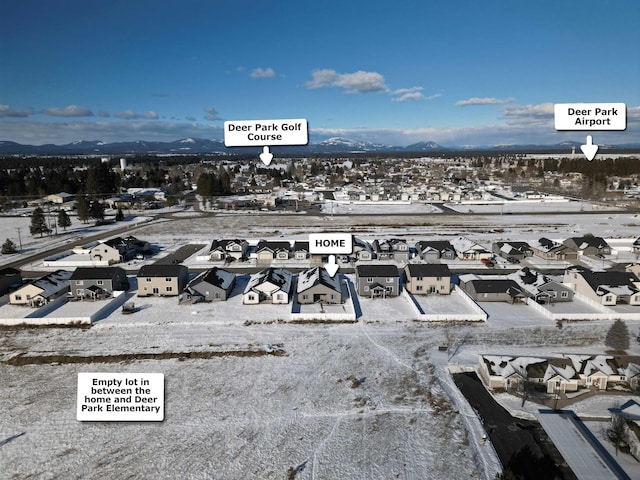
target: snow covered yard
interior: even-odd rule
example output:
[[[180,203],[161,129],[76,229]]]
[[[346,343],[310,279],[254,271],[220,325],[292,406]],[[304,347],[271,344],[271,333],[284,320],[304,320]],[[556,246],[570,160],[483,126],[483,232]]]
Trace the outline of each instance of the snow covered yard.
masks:
[[[429,362],[430,339],[422,332],[409,331],[405,325],[344,324],[331,326],[317,325],[255,324],[250,326],[194,325],[180,325],[131,325],[103,322],[90,329],[27,329],[2,331],[0,347],[4,358],[16,351],[53,351],[67,353],[126,352],[192,350],[281,345],[286,355],[256,357],[229,356],[200,360],[137,361],[124,363],[58,364],[15,366],[0,363],[0,404],[0,443],[0,463],[7,478],[41,477],[52,478],[285,478],[289,468],[298,469],[296,479],[329,478],[484,478],[478,470],[474,447],[467,442],[462,423],[438,383]],[[78,422],[75,418],[76,373],[90,371],[111,372],[162,372],[165,376],[165,420],[160,423],[122,423]]]

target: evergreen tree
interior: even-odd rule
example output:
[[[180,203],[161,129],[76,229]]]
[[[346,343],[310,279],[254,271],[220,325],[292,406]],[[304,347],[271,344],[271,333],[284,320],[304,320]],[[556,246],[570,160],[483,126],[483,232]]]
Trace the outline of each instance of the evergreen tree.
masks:
[[[51,231],[47,224],[47,220],[41,207],[36,207],[33,212],[31,217],[30,232],[33,235],[39,234],[42,238],[42,235]]]
[[[2,246],[1,251],[2,254],[12,254],[17,253],[17,249],[15,244],[11,239],[7,239]]]
[[[67,227],[71,226],[71,220],[65,210],[60,210],[58,213],[57,223],[59,227],[63,228],[65,232]]]
[[[91,202],[89,209],[89,213],[91,217],[99,221],[104,220],[104,216],[105,206],[99,200],[95,200]]]
[[[87,199],[83,196],[79,196],[77,199],[77,217],[81,222],[86,223],[90,217],[89,212],[89,205]]]
[[[630,346],[630,335],[626,323],[618,318],[612,325],[608,331],[605,338],[605,345],[615,350],[627,350]]]
[[[119,222],[124,220],[124,214],[122,210],[123,209],[119,207],[115,216],[115,220]]]
[[[110,167],[107,163],[100,162],[96,165],[89,168],[87,174],[87,182],[86,187],[88,193],[96,195],[103,195],[113,193],[116,191],[118,180],[118,176]]]

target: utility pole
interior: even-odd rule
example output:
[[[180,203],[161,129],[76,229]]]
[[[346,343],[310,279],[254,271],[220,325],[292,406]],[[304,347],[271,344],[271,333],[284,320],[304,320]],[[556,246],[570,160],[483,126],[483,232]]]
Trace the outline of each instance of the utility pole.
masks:
[[[18,235],[20,251],[22,250],[21,235],[20,236],[21,227],[16,227],[17,233],[18,231]]]

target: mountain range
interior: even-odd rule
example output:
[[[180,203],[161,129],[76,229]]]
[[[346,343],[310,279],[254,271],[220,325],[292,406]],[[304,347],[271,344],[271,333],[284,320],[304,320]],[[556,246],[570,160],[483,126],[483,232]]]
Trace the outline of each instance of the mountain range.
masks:
[[[0,141],[0,155],[115,155],[138,154],[234,154],[253,154],[261,150],[256,147],[239,147],[227,148],[222,140],[214,140],[194,138],[186,138],[170,142],[150,141],[116,142],[88,141],[82,140],[63,145],[48,144],[42,145],[27,145],[9,141]],[[303,154],[320,153],[392,152],[443,152],[466,151],[485,151],[547,153],[570,152],[574,148],[579,154],[581,142],[568,141],[552,145],[503,145],[466,147],[462,146],[443,146],[431,141],[419,142],[404,147],[333,137],[303,146],[279,147],[271,147],[271,151],[278,153]],[[599,145],[600,149],[611,151],[639,150],[640,144],[627,144],[623,145]]]

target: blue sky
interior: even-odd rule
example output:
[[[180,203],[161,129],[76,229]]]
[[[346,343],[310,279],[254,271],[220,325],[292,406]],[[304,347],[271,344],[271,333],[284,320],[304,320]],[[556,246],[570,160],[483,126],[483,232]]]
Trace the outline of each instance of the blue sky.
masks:
[[[187,137],[221,139],[224,120],[307,118],[312,141],[333,136],[398,145],[431,140],[444,145],[484,145],[522,143],[556,143],[569,139],[582,141],[587,132],[556,132],[553,125],[553,103],[622,102],[627,105],[627,130],[623,132],[591,132],[595,143],[640,143],[640,3],[636,0],[538,0],[530,2],[510,0],[391,1],[151,0],[19,0],[4,0],[0,12],[0,139],[35,144],[81,141],[174,140]]]

